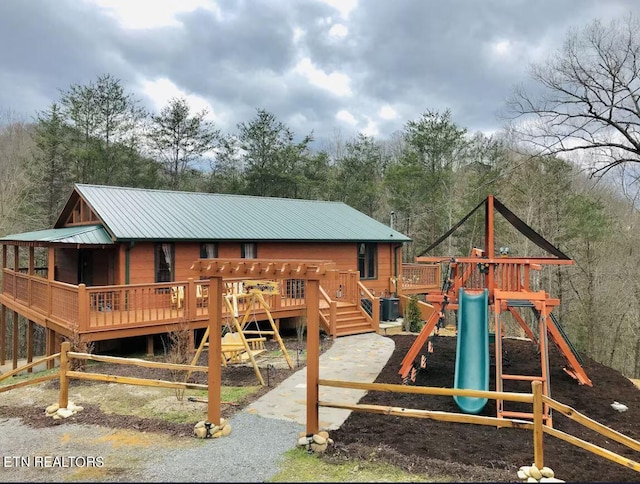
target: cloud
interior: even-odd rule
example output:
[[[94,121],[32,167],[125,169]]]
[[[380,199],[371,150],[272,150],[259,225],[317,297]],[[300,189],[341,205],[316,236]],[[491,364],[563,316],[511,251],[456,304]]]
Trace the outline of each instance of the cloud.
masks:
[[[334,24],[329,31],[329,36],[339,38],[343,38],[347,36],[349,31],[347,27],[343,24],[337,23],[339,24]]]
[[[339,120],[345,122],[350,125],[355,126],[357,123],[357,121],[353,115],[348,111],[343,109],[338,112],[335,117]]]
[[[158,112],[167,105],[172,98],[184,98],[192,109],[193,112],[207,111],[205,118],[210,121],[220,121],[219,116],[216,115],[212,106],[205,98],[197,95],[187,93],[179,88],[171,81],[165,78],[161,78],[154,81],[144,80],[141,86],[143,93],[148,96],[156,111]]]
[[[379,117],[385,120],[392,120],[397,118],[398,117],[398,113],[397,112],[392,106],[388,105],[385,105],[380,108],[378,115]]]
[[[314,65],[307,56],[299,61],[295,67],[294,71],[300,74],[307,79],[310,83],[319,88],[324,89],[338,96],[349,96],[352,94],[350,86],[350,79],[348,75],[340,72],[333,72],[328,74]]]
[[[252,119],[258,107],[272,112],[300,137],[313,132],[317,140],[329,136],[338,127],[382,137],[402,129],[408,120],[416,119],[426,110],[451,109],[454,120],[471,131],[500,130],[501,120],[495,116],[516,83],[527,82],[528,62],[543,62],[554,49],[560,48],[569,28],[582,26],[596,18],[606,21],[633,11],[640,14],[640,3],[630,0],[581,0],[551,1],[497,0],[444,2],[369,0],[308,0],[299,3],[288,0],[198,0],[153,2],[141,9],[141,0],[32,0],[0,2],[0,109],[12,109],[30,116],[44,109],[72,84],[84,84],[107,72],[122,80],[123,86],[155,111],[171,95],[185,95],[197,110],[208,105],[220,130],[233,133],[238,123]]]
[[[87,2],[98,6],[117,21],[120,26],[126,29],[147,29],[170,26],[183,26],[179,19],[180,14],[193,11],[200,8],[214,12],[219,18],[223,15],[216,2],[209,0],[134,0],[84,0]]]

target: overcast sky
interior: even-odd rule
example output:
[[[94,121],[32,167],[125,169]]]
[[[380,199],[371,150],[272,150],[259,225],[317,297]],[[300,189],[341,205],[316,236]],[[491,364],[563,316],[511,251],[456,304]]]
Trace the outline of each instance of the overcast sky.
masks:
[[[542,62],[561,45],[569,30],[599,19],[606,21],[640,10],[640,1],[629,0],[167,0],[0,0],[0,111],[11,110],[29,119],[59,98],[60,90],[95,80],[98,75],[112,73],[149,109],[157,111],[173,96],[185,96],[194,108],[208,107],[212,121],[225,133],[235,132],[237,122],[252,120],[258,107],[271,111],[300,137],[312,131],[318,140],[332,135],[337,128],[346,136],[361,132],[381,138],[401,129],[408,120],[416,119],[426,110],[451,110],[454,120],[471,131],[498,131],[503,124],[497,115],[515,83],[527,82],[529,63]]]

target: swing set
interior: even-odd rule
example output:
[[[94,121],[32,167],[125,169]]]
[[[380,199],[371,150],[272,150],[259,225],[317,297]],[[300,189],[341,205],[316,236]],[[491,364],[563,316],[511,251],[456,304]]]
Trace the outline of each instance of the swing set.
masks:
[[[264,345],[268,335],[275,338],[290,369],[294,368],[293,362],[289,356],[270,311],[270,308],[263,295],[280,295],[279,283],[275,281],[263,280],[246,280],[239,284],[233,284],[230,288],[230,292],[224,295],[224,301],[231,317],[231,324],[227,323],[221,342],[221,364],[225,367],[229,364],[241,364],[249,360],[261,385],[265,385],[260,369],[255,359],[256,356],[266,351]],[[271,327],[271,330],[261,330],[256,317],[256,306],[264,309]],[[209,328],[207,328],[193,358],[191,365],[196,364],[204,348],[209,346]],[[238,307],[238,300],[246,300],[246,310],[241,320]],[[243,292],[238,292],[241,287]],[[190,372],[186,378],[190,377]]]

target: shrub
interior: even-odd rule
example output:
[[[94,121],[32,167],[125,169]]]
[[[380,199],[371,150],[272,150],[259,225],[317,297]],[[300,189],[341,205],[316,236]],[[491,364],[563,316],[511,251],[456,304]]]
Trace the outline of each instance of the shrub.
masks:
[[[412,296],[409,299],[405,313],[404,318],[403,324],[405,331],[414,332],[419,332],[422,328],[424,323],[421,318],[421,314],[416,297]]]

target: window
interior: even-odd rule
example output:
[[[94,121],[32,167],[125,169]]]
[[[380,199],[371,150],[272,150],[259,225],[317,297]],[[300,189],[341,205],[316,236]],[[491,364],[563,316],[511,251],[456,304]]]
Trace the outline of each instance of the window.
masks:
[[[159,243],[155,245],[155,283],[168,282],[174,280],[174,261],[175,257],[174,250],[174,243]]]
[[[218,243],[201,243],[200,248],[200,258],[206,258],[204,259],[214,258],[218,258]]]
[[[361,279],[373,279],[377,278],[377,273],[376,269],[377,261],[377,244],[373,243],[358,243],[358,271],[359,269]]]
[[[252,259],[258,258],[257,257],[257,244],[255,243],[245,243],[241,244],[241,258]]]

